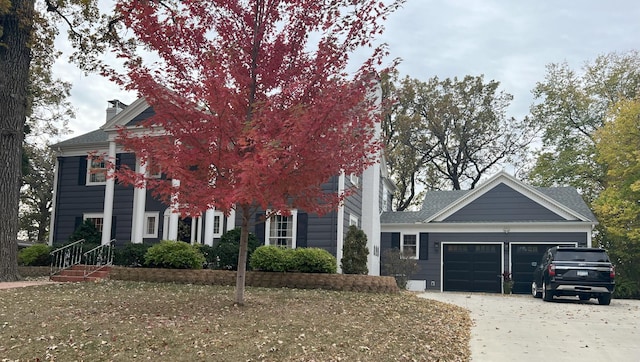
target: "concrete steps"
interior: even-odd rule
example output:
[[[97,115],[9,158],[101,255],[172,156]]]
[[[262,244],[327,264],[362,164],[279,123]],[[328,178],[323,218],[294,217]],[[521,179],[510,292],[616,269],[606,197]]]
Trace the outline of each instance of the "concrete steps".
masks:
[[[60,282],[78,282],[97,281],[103,279],[108,279],[111,268],[110,266],[106,266],[98,271],[91,273],[89,276],[85,277],[85,271],[94,269],[97,267],[90,265],[75,265],[70,268],[62,270],[57,274],[51,276],[50,279],[51,281]]]

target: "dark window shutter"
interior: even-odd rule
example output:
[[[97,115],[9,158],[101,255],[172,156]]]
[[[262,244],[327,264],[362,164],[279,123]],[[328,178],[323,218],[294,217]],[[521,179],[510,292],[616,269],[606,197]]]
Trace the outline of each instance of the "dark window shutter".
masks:
[[[116,216],[112,216],[111,232],[110,236],[110,240],[116,238]]]
[[[86,185],[87,167],[87,162],[88,162],[86,157],[79,157],[79,164],[78,185]]]
[[[77,217],[75,217],[74,226],[74,232],[83,222],[83,217],[81,216]]]
[[[308,213],[297,213],[297,222],[296,243],[296,247],[300,247],[302,248],[307,247],[307,242],[308,220]]]
[[[119,154],[117,154],[115,158],[115,168],[116,170],[120,170],[122,160],[121,159],[121,155]]]
[[[265,213],[257,213],[255,219],[255,234],[261,244],[265,245],[265,223],[264,221]]]
[[[391,247],[392,249],[395,248],[399,250],[400,250],[400,233],[391,233]]]
[[[429,244],[428,245],[429,238],[429,234],[427,233],[420,233],[419,236],[419,241],[420,245],[419,250],[419,259],[422,260],[428,260],[429,254],[429,248],[428,250]]]

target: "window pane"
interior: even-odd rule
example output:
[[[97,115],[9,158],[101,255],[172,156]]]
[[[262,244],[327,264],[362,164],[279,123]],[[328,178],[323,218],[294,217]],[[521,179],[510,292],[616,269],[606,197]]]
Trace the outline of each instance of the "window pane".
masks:
[[[147,221],[146,234],[151,235],[155,234],[156,222],[156,218],[152,216],[148,217],[147,216]]]
[[[91,221],[96,228],[99,232],[102,232],[103,228],[103,218],[89,218],[85,219]]]
[[[269,244],[279,246],[291,248],[293,240],[292,225],[293,217],[289,216],[275,215],[271,220],[269,234]]]
[[[213,233],[216,234],[220,234],[220,217],[219,215],[215,215],[213,219]]]
[[[403,251],[405,255],[405,256],[409,256],[416,257],[417,255],[417,236],[415,235],[404,235],[403,240]]]
[[[106,182],[106,168],[105,161],[100,159],[92,159],[90,163],[90,182]]]

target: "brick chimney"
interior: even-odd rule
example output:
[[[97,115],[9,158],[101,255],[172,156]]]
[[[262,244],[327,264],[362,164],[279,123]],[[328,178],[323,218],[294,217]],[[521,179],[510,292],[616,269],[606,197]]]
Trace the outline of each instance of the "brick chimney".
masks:
[[[127,107],[127,105],[123,103],[116,99],[108,101],[108,107],[106,111],[106,120],[107,122],[114,118],[116,115]]]

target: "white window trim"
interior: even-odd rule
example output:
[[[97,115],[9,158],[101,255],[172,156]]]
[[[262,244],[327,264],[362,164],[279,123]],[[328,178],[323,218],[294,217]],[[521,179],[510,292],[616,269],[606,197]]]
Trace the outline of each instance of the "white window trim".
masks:
[[[159,222],[159,212],[145,212],[144,214],[143,229],[143,238],[157,238],[158,236]],[[155,219],[155,223],[154,232],[152,233],[147,233],[148,229],[147,224],[150,217],[156,218]]]
[[[216,210],[213,213],[212,218],[213,216],[212,227],[213,237],[216,238],[221,238],[221,237],[224,232],[224,219],[225,221],[224,213],[220,211]],[[219,228],[217,234],[215,231],[215,218],[219,216]]]
[[[419,234],[408,233],[407,234],[403,234],[401,235],[400,246],[401,251],[404,255],[405,236],[414,236],[416,245],[415,246],[415,255],[410,257],[412,259],[419,259],[419,243],[420,245],[419,238]]]
[[[88,219],[102,219],[103,221],[103,227],[104,225],[104,214],[102,213],[83,213],[83,222],[87,220]],[[101,232],[102,232],[102,230],[98,230]]]
[[[296,208],[290,211],[292,219],[292,239],[291,248],[294,249],[297,247],[297,216],[298,212]],[[272,245],[270,242],[270,232],[271,228],[272,216],[265,221],[265,245]],[[266,214],[269,214],[273,211],[267,210]],[[282,214],[278,212],[273,215],[273,216]]]
[[[359,222],[359,217],[353,214],[350,214],[349,217],[349,226],[354,225],[359,228],[360,227]]]
[[[97,156],[88,156],[87,159],[87,166],[86,181],[85,185],[88,186],[106,185],[107,167],[107,162],[105,159],[105,169],[104,167],[105,173],[105,181],[95,182],[91,181],[92,167],[92,161],[95,159],[100,158]]]

